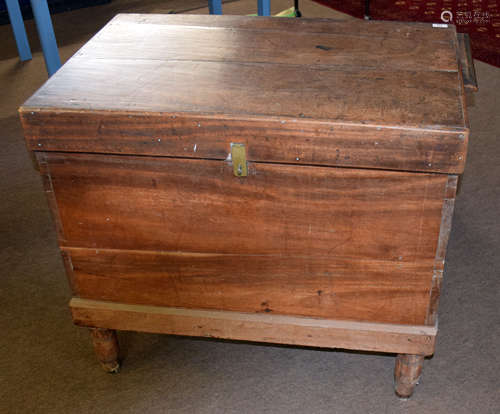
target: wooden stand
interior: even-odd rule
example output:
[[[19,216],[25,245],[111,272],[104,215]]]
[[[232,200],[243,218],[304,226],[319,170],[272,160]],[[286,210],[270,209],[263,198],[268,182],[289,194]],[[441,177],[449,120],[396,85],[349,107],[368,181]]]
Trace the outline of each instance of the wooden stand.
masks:
[[[422,372],[424,356],[419,355],[399,354],[396,358],[394,377],[395,385],[395,391],[398,396],[402,398],[409,398],[413,393],[415,387],[418,383]]]
[[[408,398],[413,394],[415,387],[418,383],[422,372],[424,356],[420,355],[402,354],[397,354],[394,373],[395,391],[400,398]],[[119,347],[115,330],[99,328],[90,328],[90,330],[95,352],[101,365],[106,372],[111,373],[118,373],[120,366],[118,360]]]
[[[380,352],[397,353],[395,373],[395,391],[398,396],[406,398],[411,396],[421,374],[424,356],[433,354],[437,328],[422,326],[417,327],[391,324],[363,323],[281,315],[255,314],[221,311],[191,310],[187,309],[121,304],[77,298],[73,298],[70,303],[74,323],[79,326],[90,327],[96,353],[105,371],[110,372],[117,372],[119,366],[117,361],[118,351],[115,329],[120,330],[253,341],[331,348],[350,349]]]
[[[118,360],[119,349],[117,340],[116,331],[107,329],[95,328],[91,328],[90,331],[95,352],[102,367],[107,373],[118,373],[120,366]]]
[[[79,326],[106,325],[117,329],[194,336],[206,336],[222,338],[244,339],[263,342],[282,343],[333,348],[358,349],[370,351],[394,352],[395,349],[404,349],[410,352],[423,352],[425,355],[421,355],[405,353],[397,355],[394,374],[395,393],[402,398],[409,398],[420,380],[425,356],[433,353],[435,333],[428,328],[419,327],[420,333],[415,328],[392,325],[331,321],[275,315],[256,315],[218,311],[202,311],[134,305],[124,305],[73,298],[70,305],[72,310],[74,322]],[[115,330],[95,327],[90,330],[96,354],[104,370],[110,373],[119,372],[118,353],[119,349]]]

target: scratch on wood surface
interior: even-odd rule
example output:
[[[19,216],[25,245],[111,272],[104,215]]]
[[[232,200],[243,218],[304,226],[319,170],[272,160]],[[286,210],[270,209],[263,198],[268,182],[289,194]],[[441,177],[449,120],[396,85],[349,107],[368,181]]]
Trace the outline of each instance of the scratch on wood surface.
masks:
[[[324,51],[328,51],[332,49],[332,47],[330,47],[323,45],[317,45],[316,48]]]

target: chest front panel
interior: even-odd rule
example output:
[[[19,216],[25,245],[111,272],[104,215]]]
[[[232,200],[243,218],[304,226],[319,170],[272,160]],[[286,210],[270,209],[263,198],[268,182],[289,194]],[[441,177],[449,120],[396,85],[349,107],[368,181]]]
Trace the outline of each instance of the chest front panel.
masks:
[[[424,324],[428,309],[447,175],[261,163],[248,163],[248,177],[237,178],[229,161],[84,154],[44,153],[40,159],[53,190],[61,226],[60,245],[71,261],[73,288],[80,297],[127,303],[284,314],[407,324]]]

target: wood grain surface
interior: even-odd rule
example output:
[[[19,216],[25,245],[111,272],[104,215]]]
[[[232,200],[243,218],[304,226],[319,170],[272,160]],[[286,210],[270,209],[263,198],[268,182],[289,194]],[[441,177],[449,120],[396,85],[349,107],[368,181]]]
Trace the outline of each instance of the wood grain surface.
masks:
[[[460,98],[460,79],[457,71],[388,71],[384,68],[367,69],[356,67],[337,68],[333,67],[319,68],[313,66],[221,61],[187,61],[126,58],[94,58],[76,56],[67,62],[24,106],[29,112],[35,108],[156,112],[169,113],[250,115],[291,119],[302,118],[377,125],[453,130],[466,128]]]
[[[453,48],[453,39],[440,41],[429,35],[418,38],[414,36],[410,39],[404,35],[412,32],[403,25],[402,29],[405,33],[397,32],[397,25],[392,33],[372,30],[373,24],[365,25],[366,33],[353,33],[352,23],[341,22],[317,24],[316,20],[310,20],[308,25],[304,22],[297,28],[292,25],[274,25],[268,28],[261,24],[260,28],[228,24],[224,26],[217,24],[220,19],[209,19],[198,15],[188,26],[185,17],[170,16],[166,19],[143,18],[136,19],[128,15],[125,19],[117,18],[104,30],[98,34],[75,55],[79,57],[97,59],[144,59],[170,61],[209,61],[245,63],[287,64],[311,67],[320,66],[360,67],[366,69],[414,71],[457,71],[457,60]],[[242,16],[231,21],[249,20]],[[374,54],[374,45],[378,50]]]
[[[411,354],[430,355],[434,352],[435,339],[437,330],[436,326],[409,326],[389,324],[350,322],[266,314],[254,314],[220,311],[205,311],[184,309],[122,304],[73,298],[70,303],[74,324],[91,327],[96,326],[111,329],[193,336],[198,336],[299,345],[396,353],[403,352]]]
[[[47,110],[21,112],[27,144],[31,150],[147,155],[191,158],[226,159],[230,151],[230,145],[234,142],[245,144],[248,159],[252,161],[386,169],[409,171],[461,173],[465,164],[468,138],[468,131],[440,131],[424,129],[407,130],[399,128],[315,121],[302,119],[289,121],[276,119],[263,121],[253,117],[242,118],[178,114],[172,115],[148,113],[93,111],[55,111]]]
[[[456,36],[456,32],[453,26],[431,30],[431,26],[427,23],[410,22],[346,20],[340,20],[324,18],[277,19],[273,17],[262,17],[256,18],[244,16],[230,15],[219,16],[215,15],[209,17],[205,15],[185,14],[168,15],[162,14],[139,14],[128,13],[119,14],[112,19],[109,24],[116,25],[124,24],[139,27],[172,25],[179,26],[226,28],[238,30],[280,31],[288,33],[293,32],[337,34],[346,34],[358,37],[386,37],[391,36],[398,39],[420,40],[427,43],[454,43]],[[107,27],[96,35],[96,38],[111,28]]]
[[[30,149],[57,151],[75,150],[84,152],[117,151],[116,135],[107,128],[119,118],[138,122],[136,139],[125,133],[130,154],[185,156],[188,146],[179,145],[179,140],[196,138],[202,148],[215,148],[213,134],[238,136],[238,129],[250,130],[254,141],[260,142],[289,134],[292,138],[289,147],[305,154],[296,161],[333,165],[461,173],[465,159],[468,131],[463,105],[463,86],[456,57],[457,41],[454,28],[436,29],[430,25],[383,22],[339,22],[326,20],[274,19],[226,16],[188,16],[122,15],[115,18],[56,73],[20,110]],[[155,118],[155,127],[167,126],[167,133],[146,137],[145,131],[137,132],[142,124],[134,115]],[[309,151],[305,138],[309,133],[325,141],[319,152],[328,155],[316,156]],[[276,154],[256,161],[290,161],[290,150],[278,160]],[[94,111],[100,111],[86,128],[78,129],[77,124],[86,125]],[[348,162],[340,161],[334,149],[345,152]],[[72,131],[68,135],[68,120],[79,118]],[[157,138],[173,144],[150,145]],[[388,161],[390,148],[395,149],[394,160]],[[207,155],[190,152],[189,157],[202,158]],[[255,157],[267,156],[265,151],[255,151]],[[192,122],[200,127],[194,132]]]
[[[220,161],[81,154],[45,153],[46,161],[58,206],[64,234],[60,241],[62,246],[119,249],[131,249],[231,254],[263,254],[354,257],[405,262],[434,259],[437,246],[447,176],[439,174],[426,174],[253,163],[249,163],[249,177],[234,178],[231,163]]]
[[[249,163],[249,177],[235,178],[230,163],[224,161],[81,154],[45,153],[40,156],[57,200],[61,230],[60,243],[71,266],[70,276],[75,294],[88,298],[143,304],[275,313],[420,325],[426,323],[444,199],[448,177],[443,175],[253,163]]]
[[[404,263],[334,258],[317,258],[269,255],[225,255],[221,254],[136,251],[78,248],[63,248],[65,253],[71,257],[74,292],[77,297],[123,303],[181,307],[195,309],[215,309],[233,311],[295,315],[347,320],[357,320],[403,324],[423,325],[426,319],[433,266],[429,263]]]

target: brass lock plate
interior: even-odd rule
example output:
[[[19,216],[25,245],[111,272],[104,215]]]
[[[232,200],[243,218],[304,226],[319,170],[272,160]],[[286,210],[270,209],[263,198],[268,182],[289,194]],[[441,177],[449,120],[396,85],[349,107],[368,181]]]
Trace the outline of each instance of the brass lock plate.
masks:
[[[246,177],[248,174],[248,170],[246,156],[246,152],[244,144],[235,143],[231,143],[231,157],[233,168],[233,172],[235,176],[240,177]]]

